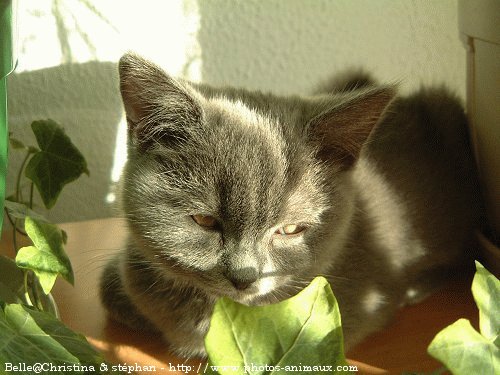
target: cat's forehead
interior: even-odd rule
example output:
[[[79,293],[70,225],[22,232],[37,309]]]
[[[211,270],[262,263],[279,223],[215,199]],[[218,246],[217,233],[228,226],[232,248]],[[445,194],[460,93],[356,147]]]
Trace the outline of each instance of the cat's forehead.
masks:
[[[207,107],[210,108],[220,115],[224,116],[238,122],[242,126],[246,126],[250,128],[261,127],[268,127],[271,121],[269,117],[259,112],[254,108],[252,108],[240,100],[233,100],[223,96],[216,96],[216,97],[209,99]]]
[[[185,196],[184,204],[190,212],[199,212],[216,216],[226,223],[230,223],[240,231],[250,228],[268,227],[283,219],[288,218],[293,222],[298,217],[305,222],[314,222],[321,211],[322,200],[319,196],[320,185],[318,179],[319,175],[312,156],[303,139],[296,133],[285,130],[294,124],[284,121],[281,117],[255,109],[241,101],[234,101],[221,96],[203,101],[204,119],[190,134],[190,139],[172,152],[169,147],[164,148],[163,158],[168,180],[164,187],[168,189],[181,187],[180,195]]]
[[[317,188],[314,184],[316,176],[306,152],[300,139],[295,139],[282,129],[289,125],[276,118],[249,107],[240,101],[233,101],[220,97],[210,101],[206,108],[207,141],[214,160],[213,169],[210,173],[212,177],[211,192],[217,207],[216,212],[225,218],[234,222],[263,224],[275,221],[286,211],[305,210],[312,205]]]
[[[221,96],[210,100],[206,106],[206,127],[212,142],[215,147],[214,151],[228,163],[240,164],[242,160],[274,167],[273,170],[282,171],[287,169],[290,161],[288,151],[293,142],[285,137],[282,130],[284,125],[271,116],[248,106],[241,101],[233,101]]]
[[[272,113],[266,113],[239,100],[230,99],[224,96],[218,96],[208,100],[205,106],[208,122],[214,121],[218,124],[210,124],[218,126],[227,126],[226,130],[231,130],[245,132],[250,135],[260,134],[270,137],[276,137],[280,132],[282,125]],[[278,141],[282,140],[280,136]]]

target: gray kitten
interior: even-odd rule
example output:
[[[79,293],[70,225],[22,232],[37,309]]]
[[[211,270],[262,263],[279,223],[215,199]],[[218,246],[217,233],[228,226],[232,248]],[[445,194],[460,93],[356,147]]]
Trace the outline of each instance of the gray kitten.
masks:
[[[101,285],[102,301],[113,318],[137,329],[160,332],[176,353],[183,356],[205,356],[203,341],[215,301],[223,295],[246,304],[269,304],[294,295],[318,274],[327,276],[340,305],[347,349],[385,324],[399,306],[420,300],[463,267],[472,255],[467,253],[473,246],[473,230],[479,215],[474,168],[467,139],[466,119],[460,104],[443,89],[426,89],[406,98],[396,97],[394,87],[374,85],[368,76],[330,83],[331,92],[312,96],[279,96],[230,88],[220,89],[201,84],[192,84],[171,78],[157,66],[130,53],[119,60],[121,91],[128,119],[129,158],[123,177],[123,205],[130,231],[127,247],[106,266]]]

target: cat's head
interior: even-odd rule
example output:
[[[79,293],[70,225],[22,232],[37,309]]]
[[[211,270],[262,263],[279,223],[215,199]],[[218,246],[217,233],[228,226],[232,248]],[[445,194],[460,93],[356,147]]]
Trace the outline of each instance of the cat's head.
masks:
[[[285,98],[233,89],[216,89],[175,80],[155,65],[129,53],[120,60],[120,85],[128,120],[129,158],[124,175],[124,210],[130,224],[133,239],[155,268],[165,275],[220,296],[225,295],[244,302],[251,302],[271,293],[279,297],[279,289],[324,272],[334,259],[336,251],[345,241],[354,210],[349,175],[373,127],[393,96],[392,89],[370,89],[361,93],[304,98],[294,97]]]

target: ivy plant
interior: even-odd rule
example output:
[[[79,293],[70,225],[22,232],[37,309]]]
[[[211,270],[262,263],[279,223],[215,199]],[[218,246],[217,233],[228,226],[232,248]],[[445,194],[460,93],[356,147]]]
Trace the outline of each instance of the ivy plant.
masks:
[[[477,374],[491,375],[500,374],[500,281],[478,262],[476,260],[476,273],[472,285],[472,292],[476,303],[479,309],[479,332],[475,330],[468,319],[460,319],[438,333],[431,343],[428,349],[428,353],[443,363],[454,374],[460,375]]]
[[[57,311],[50,294],[58,275],[73,285],[74,276],[70,261],[64,249],[67,238],[66,233],[35,211],[34,195],[36,190],[47,210],[53,207],[65,185],[75,180],[83,174],[89,174],[86,161],[82,154],[72,142],[62,127],[52,120],[34,121],[31,125],[38,146],[26,145],[15,137],[10,137],[11,151],[24,153],[24,157],[17,175],[15,191],[5,202],[6,214],[13,228],[13,243],[15,259],[0,255],[0,342],[9,344],[0,346],[0,364],[24,365],[21,371],[36,372],[35,366],[40,363],[50,364],[57,367],[51,369],[49,373],[62,374],[68,372],[68,366],[82,366],[70,368],[73,373],[107,373],[100,368],[105,361],[101,354],[91,347],[85,337],[70,330],[57,318]],[[28,242],[27,247],[19,245]]]
[[[51,302],[50,293],[58,275],[70,283],[74,283],[74,274],[64,248],[67,238],[66,233],[36,212],[34,205],[35,188],[47,209],[53,208],[65,185],[88,173],[87,165],[83,156],[58,124],[51,120],[33,122],[31,126],[37,141],[37,146],[27,146],[15,138],[10,139],[12,149],[25,155],[17,176],[15,192],[5,201],[6,212],[13,228],[15,260],[0,255],[0,343],[9,343],[0,347],[0,363],[22,364],[28,368],[42,362],[65,366],[82,365],[81,371],[72,369],[71,373],[108,373],[104,358],[90,346],[85,337],[70,330],[57,317],[57,310]],[[223,297],[216,303],[205,344],[208,355],[208,362],[203,373],[224,375],[230,374],[327,373],[348,373],[357,369],[348,365],[344,354],[340,312],[336,300],[326,279],[318,277],[306,288],[294,297],[273,305],[261,306],[245,306]],[[460,375],[473,373],[500,374],[500,341],[499,336],[500,282],[480,264],[476,262],[477,270],[472,289],[480,314],[480,332],[475,331],[467,320],[461,319],[438,334],[429,346],[429,353],[442,362],[452,373]],[[26,237],[30,244],[21,248],[19,237]],[[68,372],[62,367],[50,374],[63,374]]]
[[[24,270],[25,289],[27,302],[39,310],[44,310],[41,298],[39,284],[44,295],[49,294],[58,275],[64,277],[68,282],[73,283],[74,279],[70,261],[64,251],[64,245],[66,241],[66,234],[55,225],[33,210],[35,187],[38,192],[46,208],[52,208],[64,186],[75,180],[83,173],[89,174],[85,158],[69,138],[62,127],[52,120],[33,121],[31,127],[37,141],[37,146],[27,146],[19,140],[11,136],[10,140],[11,148],[25,154],[16,178],[15,192],[6,199],[5,206],[6,213],[13,228],[13,242],[16,266]],[[32,245],[24,247],[19,246],[19,236],[28,237]],[[28,180],[26,185],[23,180]]]

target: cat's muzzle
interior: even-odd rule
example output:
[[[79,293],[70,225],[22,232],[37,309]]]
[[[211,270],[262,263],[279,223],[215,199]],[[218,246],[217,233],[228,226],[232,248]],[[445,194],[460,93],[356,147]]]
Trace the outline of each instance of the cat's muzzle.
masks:
[[[224,272],[224,275],[231,283],[236,289],[242,291],[248,289],[251,285],[257,281],[259,277],[259,273],[257,269],[253,267],[246,267],[238,269],[234,270],[235,269],[229,269]]]

